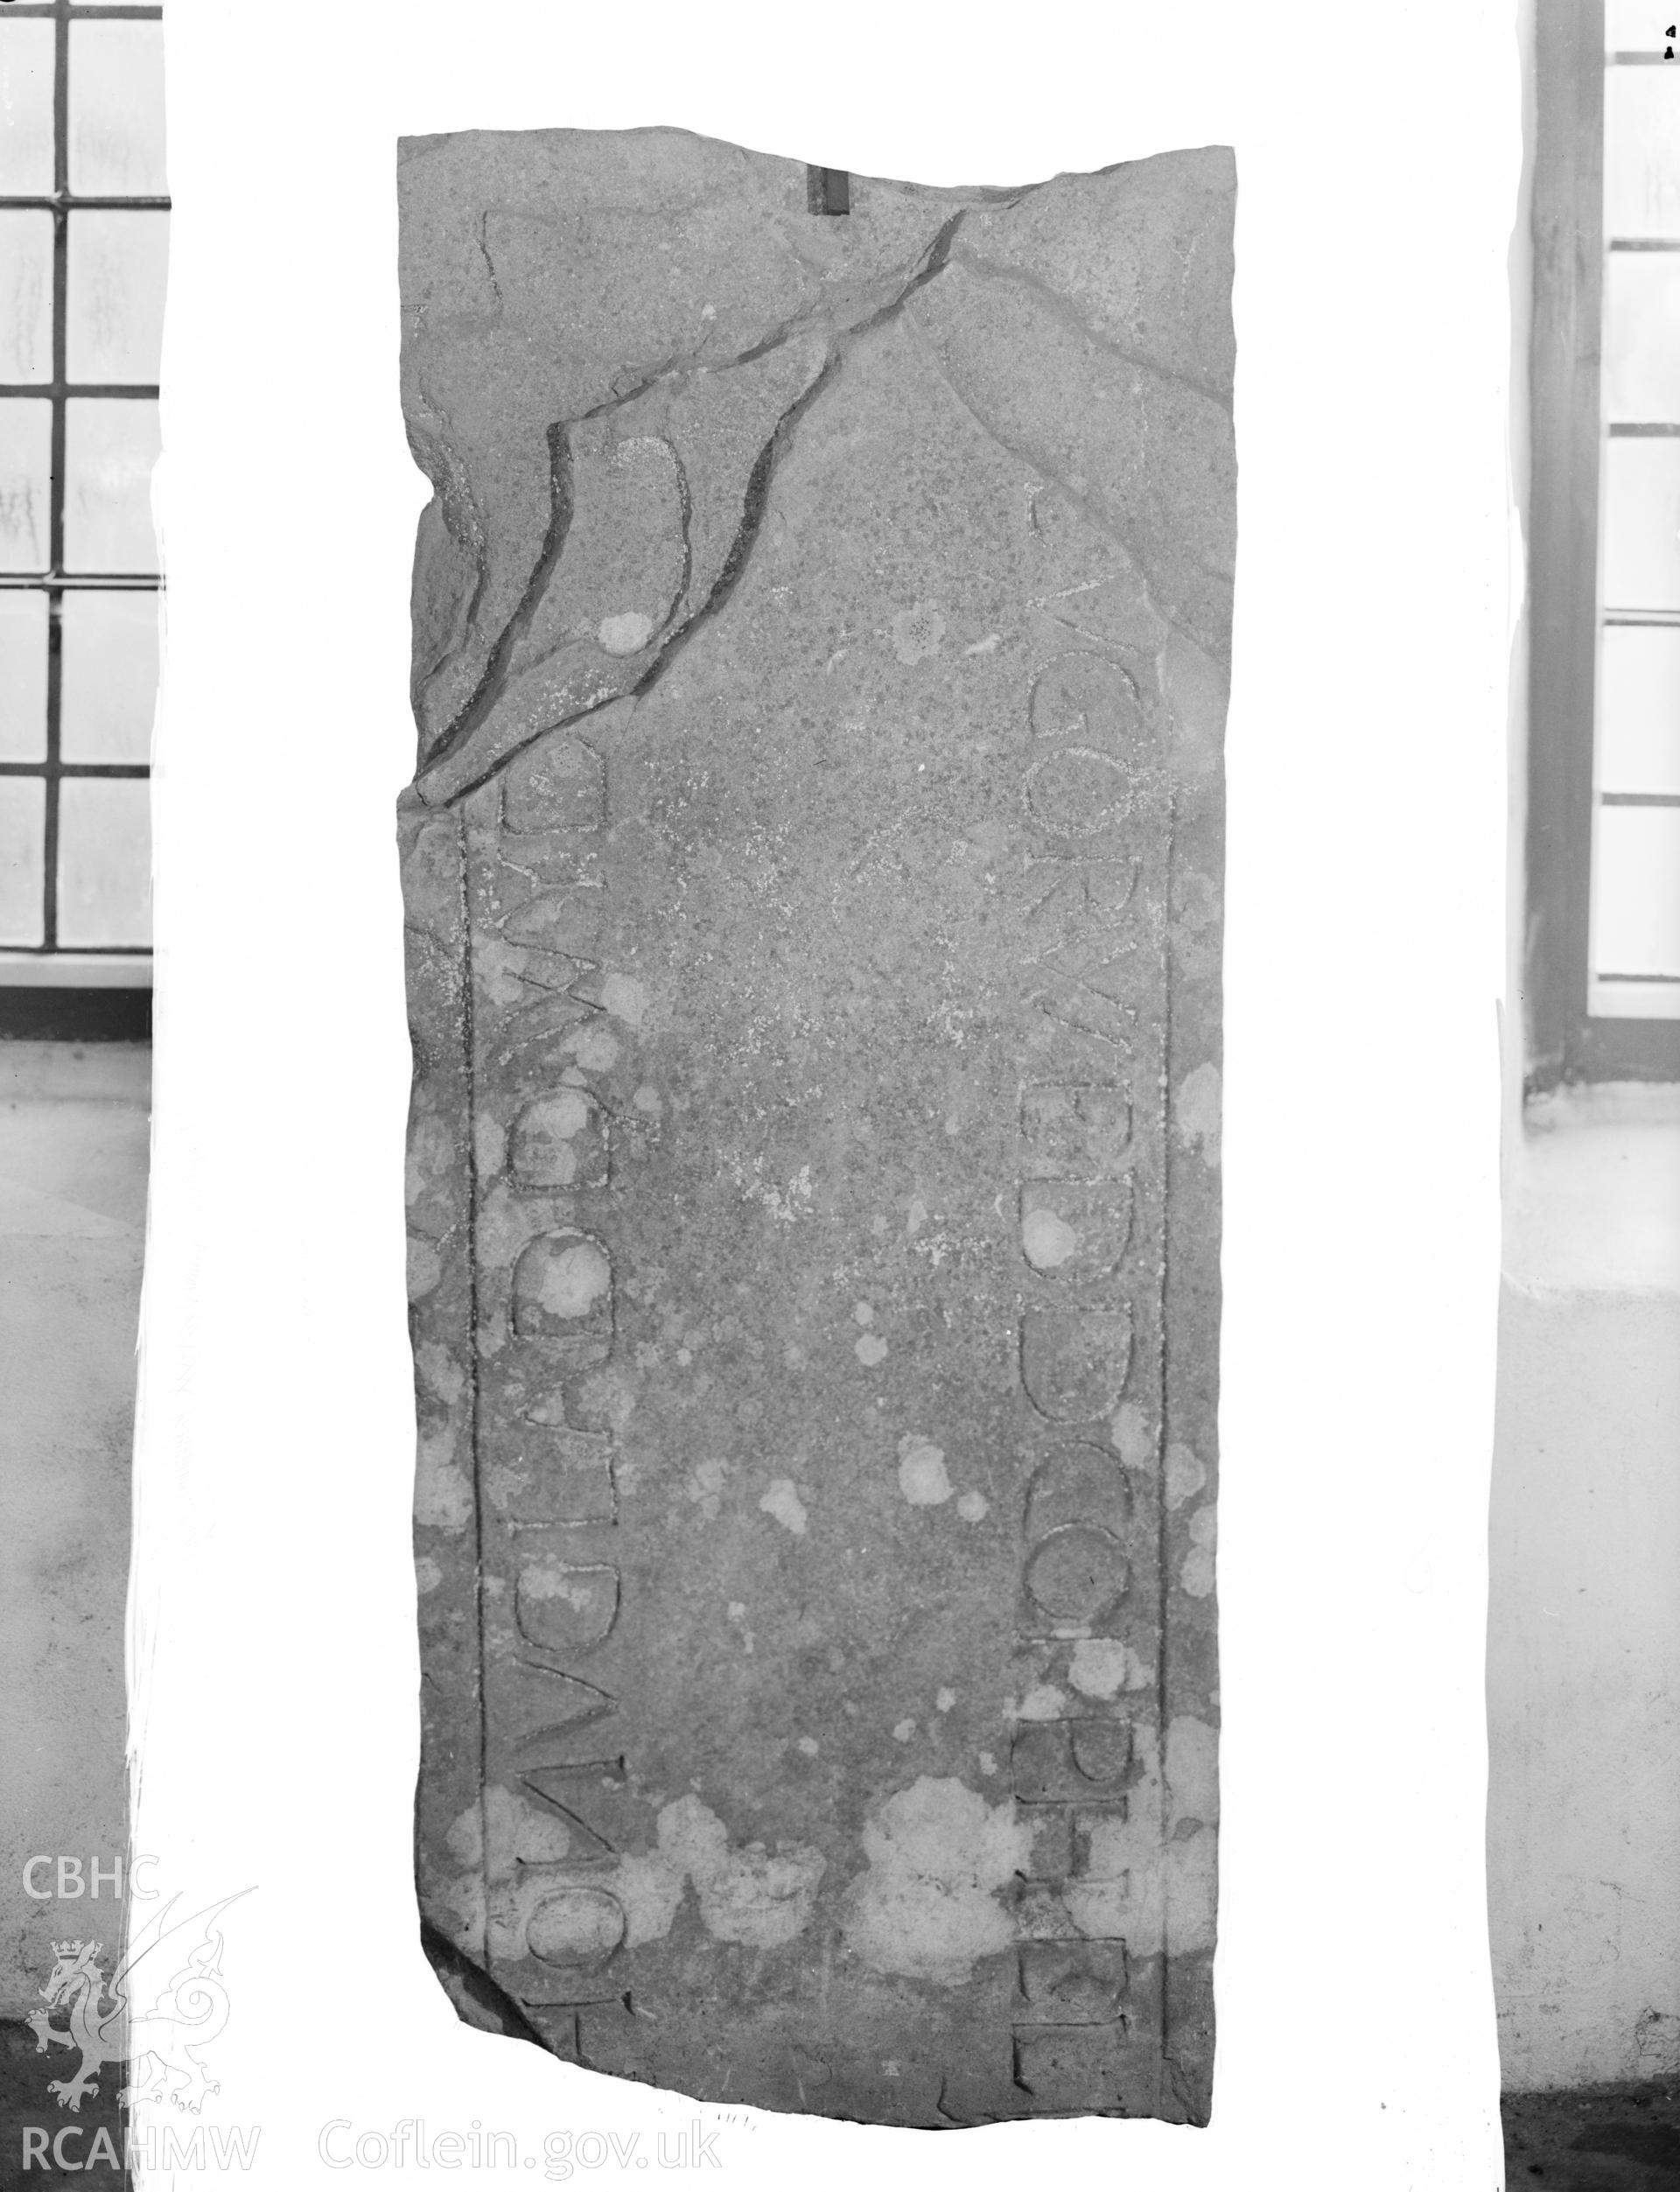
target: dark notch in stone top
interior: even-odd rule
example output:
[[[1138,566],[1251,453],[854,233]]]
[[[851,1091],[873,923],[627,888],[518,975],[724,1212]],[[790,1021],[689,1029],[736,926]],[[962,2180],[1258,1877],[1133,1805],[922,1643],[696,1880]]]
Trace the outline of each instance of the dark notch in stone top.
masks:
[[[808,165],[808,207],[812,214],[821,215],[848,215],[850,211],[850,176],[847,172]]]

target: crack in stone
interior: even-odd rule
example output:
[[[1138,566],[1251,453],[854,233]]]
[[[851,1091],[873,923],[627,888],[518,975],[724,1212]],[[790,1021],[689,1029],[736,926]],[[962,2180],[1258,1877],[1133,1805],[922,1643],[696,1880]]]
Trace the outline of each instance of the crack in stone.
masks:
[[[695,366],[691,355],[688,358],[668,357],[656,367],[639,376],[634,383],[621,391],[616,392],[584,410],[575,423],[583,424],[607,416],[636,402],[664,381],[682,378],[692,371],[704,369]]]
[[[696,353],[668,357],[640,375],[632,386],[587,409],[565,426],[600,418],[635,402],[662,382],[696,375],[721,372],[752,363],[822,325],[829,316],[827,305],[820,303],[782,321],[746,348],[724,358],[704,358]],[[973,252],[957,254],[957,263],[981,279],[1013,283],[1040,294],[1068,325],[1101,349],[1130,366],[1185,386],[1229,410],[1229,394],[1192,375],[1179,374],[1142,357],[1096,333],[1086,322],[1073,301],[1038,277],[1019,270],[1007,269]],[[950,263],[957,232],[970,211],[1011,211],[1049,186],[1040,182],[1011,187],[981,189],[942,227],[915,274],[873,315],[830,340],[848,344],[901,311],[911,297]],[[527,626],[536,608],[530,593],[539,577],[550,569],[540,554],[537,565],[509,624],[492,648],[474,691],[422,759],[422,773],[430,770],[458,750],[466,735],[483,719],[489,705],[483,699],[500,649],[502,676],[497,683],[497,693],[505,686],[506,654],[511,652],[510,631],[522,615]],[[432,683],[469,648],[489,579],[488,550],[468,490],[466,501],[474,535],[474,586],[463,623],[463,639],[433,666],[424,683]],[[528,208],[499,201],[484,208],[479,221],[477,241],[497,304],[496,316],[472,316],[492,326],[506,321],[506,304],[489,245],[488,225],[493,216],[523,221],[556,230],[566,223]],[[405,160],[445,147],[446,138],[422,143]],[[447,411],[435,402],[421,382],[421,392],[446,428],[450,424]],[[690,210],[727,194],[720,192],[702,193]],[[444,499],[436,474],[422,463],[421,466]],[[992,431],[950,384],[985,431]],[[676,628],[675,638],[689,629],[685,624]],[[1125,163],[1098,172],[1114,173]],[[602,704],[592,703],[579,715]]]
[[[768,333],[744,350],[725,357],[711,358],[694,350],[680,356],[670,356],[640,375],[632,385],[583,411],[578,423],[591,421],[609,415],[637,401],[662,382],[729,370],[754,362],[786,345],[797,335],[821,324],[825,315],[819,306],[779,323]]]
[[[966,250],[957,256],[957,263],[981,280],[1019,286],[1040,297],[1059,318],[1097,348],[1139,371],[1191,389],[1228,412],[1232,407],[1230,390],[1226,384],[1206,376],[1176,370],[1099,333],[1085,319],[1074,300],[1040,277],[1025,270],[1012,268]]]
[[[480,217],[478,238],[480,249],[497,304],[497,323],[505,319],[506,305],[489,245],[488,232],[490,209],[486,208]]]
[[[840,332],[834,329],[829,304],[824,299],[779,322],[744,350],[722,357],[709,357],[696,350],[681,356],[671,356],[640,375],[633,385],[582,412],[580,420],[592,420],[609,414],[636,401],[663,382],[729,370],[756,362],[802,335],[827,326],[832,340],[844,340],[877,324],[882,316],[897,310],[910,294],[945,264],[945,257],[930,268],[929,260],[948,229],[953,231],[969,208],[964,208],[940,230],[914,275],[869,318]]]
[[[554,531],[551,519],[550,533],[514,612],[486,657],[486,665],[475,690],[431,747],[422,757],[422,772],[430,772],[452,756],[485,718],[507,685],[508,662],[514,645],[535,615],[537,595],[564,550],[564,534],[552,557],[548,554]],[[827,314],[819,308],[786,319],[746,349],[723,360],[668,360],[639,378],[633,386],[581,413],[576,422],[557,422],[549,429],[551,448],[556,433],[569,432],[570,424],[592,421],[634,403],[662,382],[750,365],[822,324]],[[871,318],[850,331],[841,340],[866,332],[898,309],[947,262],[949,242],[962,217],[961,212],[941,229],[914,276]],[[692,578],[691,499],[680,455],[673,446],[678,466],[683,531],[683,578],[676,600],[681,605]],[[475,561],[475,583],[461,647],[467,645],[488,579],[487,560],[481,538]],[[673,639],[680,638],[695,619],[706,613],[718,594],[716,584],[706,602],[672,633]],[[550,726],[556,729],[604,704],[596,702]],[[440,662],[430,674],[434,679],[462,650],[458,648]],[[432,407],[447,425],[447,414],[434,403]],[[423,465],[437,487],[436,476]],[[771,437],[785,424],[786,414]],[[490,256],[481,239],[487,265]],[[525,741],[513,752],[524,751]],[[752,493],[750,474],[747,493]],[[806,394],[814,394],[817,382]],[[640,683],[632,691],[644,690]]]
[[[550,515],[542,549],[512,615],[491,648],[477,687],[455,719],[424,758],[423,768],[430,771],[458,752],[492,711],[504,691],[513,650],[532,621],[546,585],[563,554],[573,513],[572,472],[568,424],[558,421],[547,429],[550,454]]]
[[[920,266],[897,293],[866,319],[834,336],[824,363],[805,390],[781,414],[755,462],[744,498],[742,519],[720,574],[706,600],[673,635],[672,641],[632,690],[634,697],[651,689],[690,641],[696,629],[721,609],[744,571],[760,533],[774,472],[789,447],[795,428],[862,340],[901,312],[916,292],[934,279],[948,263],[951,248],[967,209],[960,210],[941,227],[924,255]]]
[[[997,447],[1018,462],[1025,465],[1042,480],[1057,487],[1097,531],[1122,550],[1142,577],[1143,565],[1132,547],[1111,521],[1041,459],[1016,445],[983,415],[953,376],[928,330],[920,325],[913,313],[908,320],[932,367],[965,412]]]
[[[558,717],[497,757],[483,771],[439,804],[447,809],[501,773],[528,746],[619,700],[639,698],[658,682],[702,627],[723,609],[745,571],[761,528],[773,477],[799,423],[860,340],[902,313],[914,295],[943,271],[968,207],[957,210],[937,231],[915,271],[893,295],[867,318],[833,337],[825,361],[805,389],[780,413],[752,468],[743,497],[742,515],[718,577],[704,599],[672,632],[655,659],[632,686]],[[550,562],[540,562],[513,620],[496,647],[496,665],[500,674],[494,693],[485,698],[488,676],[444,745],[440,744],[424,765],[429,773],[452,756],[490,712],[505,683],[507,662],[514,641],[535,613],[536,599],[564,545],[563,534]],[[734,362],[747,362],[779,343],[769,339],[761,347]],[[551,443],[564,429],[550,428]]]
[[[979,410],[954,378],[928,331],[910,314],[907,320],[927,353],[932,366],[969,416],[995,445],[1057,489],[1099,533],[1114,543],[1126,556],[1148,608],[1172,631],[1201,648],[1208,641],[1181,613],[1166,609],[1150,579],[1147,563],[1135,545],[1102,508],[1037,456],[1009,441]],[[1054,620],[1103,648],[1110,649],[1114,642],[1051,612]]]
[[[672,608],[665,621],[669,628],[670,618],[687,598],[693,581],[694,559],[692,530],[693,499],[687,468],[679,448],[668,437],[664,437],[664,445],[670,452],[676,473],[682,558],[680,579],[674,596]]]

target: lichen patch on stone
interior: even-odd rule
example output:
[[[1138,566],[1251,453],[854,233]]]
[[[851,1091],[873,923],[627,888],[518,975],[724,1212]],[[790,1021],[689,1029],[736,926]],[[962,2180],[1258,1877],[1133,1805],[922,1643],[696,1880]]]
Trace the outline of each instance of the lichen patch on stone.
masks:
[[[1175,1509],[1203,1488],[1208,1480],[1208,1469],[1191,1447],[1180,1441],[1168,1446],[1166,1457],[1164,1500],[1169,1509]]]
[[[645,984],[634,977],[621,972],[607,974],[602,987],[602,1003],[606,1012],[633,1028],[640,1029],[646,1019],[649,1002]]]
[[[1211,1502],[1196,1512],[1190,1519],[1189,1530],[1193,1546],[1180,1569],[1181,1587],[1192,1597],[1201,1598],[1211,1594],[1214,1579],[1214,1550],[1216,1530],[1216,1512]]]
[[[603,1073],[610,1071],[618,1061],[620,1047],[618,1038],[604,1026],[591,1023],[577,1030],[566,1039],[564,1047],[577,1059],[578,1065],[588,1071]]]
[[[941,1504],[952,1497],[953,1488],[942,1449],[926,1439],[911,1434],[900,1441],[899,1484],[905,1499],[914,1506],[925,1507]]]
[[[1143,1410],[1135,1402],[1125,1402],[1118,1408],[1110,1422],[1110,1438],[1112,1445],[1127,1467],[1143,1469],[1154,1466],[1157,1448]]]
[[[1210,1725],[1180,1716],[1168,1725],[1165,1772],[1153,1726],[1141,1722],[1138,1731],[1138,1761],[1142,1775],[1129,1790],[1124,1813],[1092,1814],[1084,1870],[1065,1890],[1068,1913],[1082,1931],[1098,1938],[1124,1937],[1132,1954],[1186,1955],[1213,1946],[1216,1869],[1214,1757],[1216,1733]]]
[[[1021,1225],[1022,1247],[1027,1261],[1038,1271],[1053,1271],[1068,1262],[1078,1250],[1080,1236],[1073,1226],[1052,1210],[1038,1207],[1025,1213]]]
[[[644,612],[626,611],[608,616],[598,624],[596,635],[598,642],[605,652],[617,657],[639,652],[651,637],[654,628],[654,620]]]
[[[593,1241],[579,1241],[547,1259],[542,1266],[537,1301],[547,1314],[564,1319],[582,1318],[608,1292],[612,1278],[610,1262]]]
[[[1064,1692],[1054,1684],[1038,1684],[1028,1691],[1015,1708],[1013,1716],[1020,1720],[1035,1721],[1053,1720],[1060,1718],[1067,1701]]]
[[[1087,1637],[1077,1640],[1069,1658],[1068,1678],[1073,1687],[1084,1696],[1109,1702],[1124,1691],[1146,1688],[1152,1679],[1151,1672],[1133,1647],[1113,1638]]]
[[[849,1886],[844,1901],[844,1936],[848,1948],[872,1970],[956,1986],[970,1978],[978,1961],[1013,1946],[1015,1922],[1001,1899],[1029,1859],[1031,1830],[1018,1823],[1012,1801],[993,1807],[958,1779],[923,1776],[879,1805],[864,1826],[863,1844],[869,1867]]]
[[[773,1481],[758,1502],[760,1509],[770,1516],[796,1537],[805,1536],[808,1527],[808,1512],[792,1480],[783,1477]]]
[[[763,1950],[787,1944],[808,1926],[826,1860],[819,1851],[802,1844],[782,1845],[772,1852],[760,1842],[732,1848],[724,1822],[692,1792],[661,1810],[656,1821],[657,1849],[644,1855],[623,1858],[610,1878],[612,1890],[626,1910],[628,1941],[633,1946],[668,1934],[687,1887],[694,1887],[702,1923],[716,1938]]]
[[[439,1251],[432,1243],[410,1236],[407,1244],[407,1293],[410,1302],[419,1302],[437,1290],[442,1278],[442,1264]]]
[[[1196,1149],[1210,1168],[1217,1169],[1221,1162],[1222,1082],[1219,1068],[1209,1061],[1194,1068],[1180,1083],[1177,1095],[1176,1120],[1180,1138],[1185,1148]]]
[[[472,1491],[467,1474],[454,1459],[457,1435],[452,1426],[446,1426],[418,1439],[414,1513],[416,1523],[456,1535],[466,1529],[472,1516]]]

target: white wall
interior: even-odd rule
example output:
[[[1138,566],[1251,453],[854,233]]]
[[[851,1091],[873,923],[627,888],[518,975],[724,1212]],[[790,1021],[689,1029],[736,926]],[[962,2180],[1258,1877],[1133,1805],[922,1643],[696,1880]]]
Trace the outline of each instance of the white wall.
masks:
[[[1549,1104],[1508,1152],[1497,1432],[1490,1518],[1490,1921],[1504,2083],[1509,2090],[1671,2075],[1680,2069],[1680,1091],[1615,1090]]]
[[[1555,1098],[1522,1116],[1522,1015],[1510,1009],[1502,1026],[1506,1103],[1497,1424],[1490,1508],[1488,1690],[1489,1925],[1504,2087],[1514,2090],[1670,2075],[1680,2067],[1680,1090],[1621,1087]],[[1522,996],[1528,628],[1519,621],[1512,644],[1508,997]],[[1516,507],[1526,515],[1529,455],[1530,179],[1527,169],[1512,235],[1511,468]],[[1516,19],[1532,158],[1533,0],[1521,0]]]

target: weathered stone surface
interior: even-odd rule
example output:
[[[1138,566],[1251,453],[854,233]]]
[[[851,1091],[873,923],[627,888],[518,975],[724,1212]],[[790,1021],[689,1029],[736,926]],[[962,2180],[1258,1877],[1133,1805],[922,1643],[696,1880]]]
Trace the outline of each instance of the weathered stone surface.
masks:
[[[1212,1587],[1217,1338],[1222,761],[1235,527],[1230,156],[1197,151],[1013,192],[940,192],[852,177],[848,214],[816,213],[802,167],[668,131],[413,140],[401,160],[405,414],[437,494],[422,523],[414,592],[417,781],[401,805],[416,1064],[410,1177],[425,1735],[418,1838],[422,1902],[461,2013],[596,2067],[714,2098],[930,2127],[1088,2110],[1205,2120],[1211,2080],[1217,1697]]]

